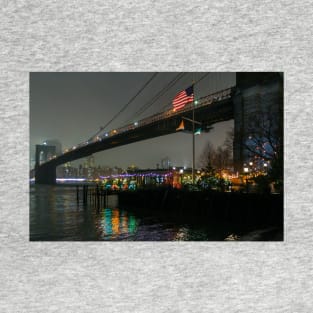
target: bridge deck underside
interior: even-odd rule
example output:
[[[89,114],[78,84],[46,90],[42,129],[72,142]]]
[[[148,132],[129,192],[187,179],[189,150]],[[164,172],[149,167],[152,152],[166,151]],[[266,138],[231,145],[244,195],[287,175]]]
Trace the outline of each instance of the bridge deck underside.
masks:
[[[186,117],[192,120],[192,111],[189,111],[166,118],[144,126],[136,128],[132,130],[106,138],[102,140],[71,151],[56,158],[42,165],[42,167],[51,166],[55,167],[64,163],[79,159],[98,152],[114,148],[120,146],[148,139],[174,133],[182,120],[182,117]],[[207,106],[198,108],[195,109],[195,121],[203,122],[207,124],[212,124],[223,121],[229,120],[233,118],[233,107],[231,98]],[[185,120],[185,129],[192,131],[192,123]]]

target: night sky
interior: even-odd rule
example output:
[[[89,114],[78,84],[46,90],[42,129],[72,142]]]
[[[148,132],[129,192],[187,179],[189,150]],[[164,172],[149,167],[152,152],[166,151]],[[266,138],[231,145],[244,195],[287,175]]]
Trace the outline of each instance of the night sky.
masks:
[[[106,125],[129,101],[152,76],[151,72],[141,73],[88,73],[30,73],[30,160],[34,160],[35,145],[47,140],[57,140],[61,142],[63,150],[87,140],[98,131],[100,127]],[[182,166],[191,167],[192,159],[192,138],[191,134],[181,132],[116,148],[95,154],[96,165],[116,166],[125,168],[131,165],[135,165],[141,168],[155,168],[157,163],[161,165],[161,160],[168,157],[173,166]],[[142,106],[146,104],[176,77],[180,73],[159,73],[143,91],[105,130],[109,130],[123,126],[170,108],[172,100],[178,92],[190,86],[193,80],[197,81],[207,73],[187,73],[148,109],[139,116],[134,115]],[[195,86],[195,97],[199,98],[219,90],[235,85],[235,73],[208,73],[209,74]],[[233,128],[233,120],[217,123],[211,132],[196,136],[196,166],[199,165],[199,157],[208,141],[212,142],[215,146],[221,145],[225,138],[226,132]],[[77,160],[74,165],[82,164],[84,160]]]

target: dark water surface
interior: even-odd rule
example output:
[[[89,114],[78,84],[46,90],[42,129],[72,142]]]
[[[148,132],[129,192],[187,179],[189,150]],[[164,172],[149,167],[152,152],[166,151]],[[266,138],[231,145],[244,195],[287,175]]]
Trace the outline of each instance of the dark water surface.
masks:
[[[60,240],[73,241],[122,240],[134,241],[138,240],[147,241],[165,241],[188,240],[194,241],[199,240],[233,240],[239,237],[235,229],[224,225],[211,225],[205,227],[174,223],[154,216],[149,212],[140,215],[126,208],[113,207],[100,207],[99,211],[91,204],[84,207],[81,201],[78,205],[76,198],[76,187],[64,185],[49,186],[45,185],[30,185],[30,240],[44,240],[51,241]],[[249,234],[245,234],[246,240],[258,240],[260,232],[265,230],[253,231],[249,238]]]

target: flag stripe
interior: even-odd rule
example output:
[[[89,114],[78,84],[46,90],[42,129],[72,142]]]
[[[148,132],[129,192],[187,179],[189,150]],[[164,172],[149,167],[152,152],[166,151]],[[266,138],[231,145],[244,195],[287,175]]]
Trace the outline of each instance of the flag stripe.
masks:
[[[186,103],[188,100],[188,102],[193,101],[193,97],[185,97],[183,98],[182,98],[173,102],[174,105],[178,105],[182,103]]]
[[[182,108],[188,103],[194,101],[193,86],[190,87],[178,93],[173,100],[173,106],[175,110],[181,109]]]

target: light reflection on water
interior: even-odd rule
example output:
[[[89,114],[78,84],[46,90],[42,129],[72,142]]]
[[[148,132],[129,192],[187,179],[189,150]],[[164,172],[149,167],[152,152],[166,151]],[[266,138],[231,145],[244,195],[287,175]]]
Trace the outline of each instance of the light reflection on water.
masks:
[[[196,230],[184,226],[176,225],[172,223],[165,223],[152,216],[137,216],[133,213],[124,209],[116,208],[102,208],[98,211],[92,206],[84,207],[81,203],[77,204],[76,197],[76,187],[66,186],[50,186],[30,185],[30,240],[143,240],[147,241],[162,240],[166,241],[171,240],[208,240],[208,234],[200,229]]]
[[[133,215],[124,210],[116,208],[104,208],[95,216],[95,220],[97,232],[97,238],[101,240],[108,240],[132,238],[136,231],[138,224],[139,220]]]
[[[102,207],[98,210],[91,205],[84,207],[81,203],[77,204],[76,197],[76,187],[72,186],[50,186],[30,185],[30,240],[72,240],[87,241],[102,240],[151,241],[162,241],[191,240],[195,241],[214,240],[238,240],[239,238],[234,230],[220,225],[211,225],[204,228],[199,226],[181,225],[170,222],[166,222],[148,214],[139,216],[126,209],[114,207]],[[244,240],[252,240],[249,236]],[[254,239],[257,234],[253,233]]]

